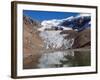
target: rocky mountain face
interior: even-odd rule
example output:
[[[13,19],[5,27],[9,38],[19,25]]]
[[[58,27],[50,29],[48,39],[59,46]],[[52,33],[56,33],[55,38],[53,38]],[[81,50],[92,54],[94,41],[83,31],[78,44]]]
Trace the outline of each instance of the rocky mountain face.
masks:
[[[35,66],[33,67],[35,67],[36,62],[37,64],[37,60],[39,56],[40,55],[36,55],[40,52],[36,49],[41,49],[43,44],[43,43],[39,35],[39,31],[36,30],[40,27],[41,27],[40,23],[26,16],[23,16],[23,28],[24,28],[23,32],[24,30],[23,34],[24,32],[23,36],[24,40],[23,44],[24,48],[24,68],[25,68],[29,67],[27,68]],[[34,59],[33,57],[34,55]]]
[[[72,30],[67,31],[65,30],[60,33],[61,34],[70,34],[67,36],[65,36],[65,39],[72,38],[74,38],[74,42],[72,46],[72,49],[81,48],[90,48],[91,44],[91,34],[90,36],[91,33],[90,28],[88,28],[84,30],[80,32],[79,32]]]
[[[91,21],[91,17],[89,16],[78,16],[71,18],[64,21],[59,25],[61,26],[70,27],[74,29],[77,29],[77,31],[81,31],[85,29],[86,29],[86,28],[91,26],[90,21]]]
[[[86,29],[78,33],[76,37],[73,45],[72,48],[90,48],[91,44],[91,32],[89,27],[88,29]]]

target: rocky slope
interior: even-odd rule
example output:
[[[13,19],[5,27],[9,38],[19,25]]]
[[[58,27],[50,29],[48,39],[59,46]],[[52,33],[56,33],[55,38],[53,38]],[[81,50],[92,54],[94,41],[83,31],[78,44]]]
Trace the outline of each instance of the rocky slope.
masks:
[[[40,37],[39,36],[39,31],[36,30],[40,27],[41,27],[40,23],[34,20],[33,20],[30,18],[26,16],[23,16],[23,28],[24,28],[23,32],[24,30],[23,34],[24,32],[23,36],[24,40],[23,44],[24,50],[24,68],[29,68],[33,67],[31,68],[35,67],[35,65],[37,62],[37,60],[39,56],[39,50],[36,49],[41,49],[42,47],[43,42],[42,41]]]
[[[72,50],[74,47],[74,49],[79,48],[90,48],[91,44],[91,34],[90,36],[91,33],[90,28],[88,28],[84,30],[80,32],[79,32],[72,30],[67,31],[65,30],[60,33],[61,34],[70,34],[67,36],[65,36],[65,39],[72,38],[74,38],[74,42],[72,46]]]
[[[91,32],[89,27],[88,29],[86,29],[78,33],[76,37],[73,45],[72,48],[90,48],[91,44]]]

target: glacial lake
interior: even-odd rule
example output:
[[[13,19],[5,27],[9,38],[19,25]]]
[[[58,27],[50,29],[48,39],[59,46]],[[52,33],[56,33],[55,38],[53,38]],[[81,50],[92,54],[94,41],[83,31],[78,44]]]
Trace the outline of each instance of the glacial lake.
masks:
[[[91,59],[90,50],[83,51],[79,50],[81,51],[76,51],[70,50],[68,51],[59,51],[48,53],[46,53],[42,54],[40,58],[39,59],[39,63],[37,65],[38,68],[50,68],[65,67],[70,67],[85,66],[90,66],[91,65],[91,61],[90,57]]]

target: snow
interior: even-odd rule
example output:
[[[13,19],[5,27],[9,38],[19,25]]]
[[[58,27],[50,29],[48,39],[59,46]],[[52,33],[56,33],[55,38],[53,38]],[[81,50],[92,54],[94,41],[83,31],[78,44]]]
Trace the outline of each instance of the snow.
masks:
[[[57,26],[63,21],[61,20],[51,19],[53,20],[46,20],[42,21],[41,25],[45,28],[52,28],[53,26]]]
[[[85,17],[83,16],[87,17],[85,16],[91,16],[91,14],[87,13],[82,13],[76,16],[77,17]]]
[[[63,30],[73,30],[73,29],[69,27],[59,26],[57,26],[63,28]]]
[[[74,16],[70,16],[70,17],[63,19],[62,18],[63,21],[68,20],[70,21],[71,20],[75,17]]]
[[[59,33],[62,31],[44,31],[40,33],[40,36],[43,40],[45,44],[46,49],[55,49],[62,48],[66,49],[71,48],[72,45],[74,41],[74,39],[64,39],[64,36],[67,36],[69,34],[63,35]]]
[[[63,19],[59,19],[61,20],[57,19],[47,20],[42,21],[41,23],[42,27],[37,30],[42,31],[44,31],[46,29],[50,29],[54,27],[63,27],[64,30],[71,30],[73,29],[69,27],[59,26],[62,22],[66,20],[70,20],[74,18],[73,16]]]
[[[73,23],[73,21],[78,19],[81,18],[87,19],[83,17],[87,17],[91,16],[91,14],[85,13],[80,13],[82,14],[78,14],[77,16],[71,16],[67,18],[63,19],[57,19],[45,20],[41,22],[42,27],[37,30],[42,31],[44,31],[46,29],[54,29],[55,27],[59,28],[63,28],[63,30],[73,30],[71,26],[70,28],[70,25],[63,26],[61,25],[64,21]],[[75,24],[71,24],[74,26]],[[77,26],[75,26],[75,27],[76,27]]]
[[[87,24],[91,24],[91,20],[90,22]]]

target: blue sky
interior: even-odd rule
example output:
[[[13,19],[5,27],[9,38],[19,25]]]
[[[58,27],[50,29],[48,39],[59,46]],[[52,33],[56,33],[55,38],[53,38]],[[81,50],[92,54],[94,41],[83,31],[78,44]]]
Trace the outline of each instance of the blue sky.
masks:
[[[76,13],[72,12],[74,13],[70,12],[59,12],[45,11],[39,11],[27,10],[23,10],[23,15],[25,15],[31,17],[33,19],[40,21],[46,20],[57,19],[63,19],[71,16],[75,16],[79,14],[80,13]]]

